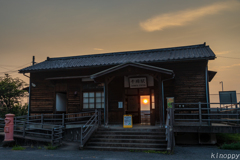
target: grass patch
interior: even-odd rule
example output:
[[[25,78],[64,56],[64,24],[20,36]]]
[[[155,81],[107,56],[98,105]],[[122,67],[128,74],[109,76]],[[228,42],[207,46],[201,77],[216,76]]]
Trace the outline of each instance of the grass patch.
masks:
[[[221,149],[226,149],[239,150],[240,148],[240,134],[238,133],[234,134],[224,133],[219,133],[221,134],[217,134],[217,138],[218,144],[219,144]]]
[[[149,153],[157,153],[164,154],[168,154],[168,152],[166,151],[157,151],[151,150],[147,150],[142,152]]]
[[[45,149],[52,150],[54,150],[58,148],[58,146],[54,146],[51,144],[47,145],[49,146],[45,146]]]
[[[24,150],[27,149],[21,146],[15,146],[11,149],[14,150]]]
[[[219,133],[221,134],[217,134],[217,139],[218,141],[222,141],[226,143],[233,142],[240,142],[240,133],[233,134],[225,133]]]
[[[221,149],[225,149],[236,150],[240,150],[240,142],[236,142],[238,143],[224,144],[221,146],[220,147]]]
[[[143,151],[139,150],[128,150],[131,152],[138,152],[151,153],[165,154],[171,154],[167,152],[169,151],[162,151],[148,150]]]

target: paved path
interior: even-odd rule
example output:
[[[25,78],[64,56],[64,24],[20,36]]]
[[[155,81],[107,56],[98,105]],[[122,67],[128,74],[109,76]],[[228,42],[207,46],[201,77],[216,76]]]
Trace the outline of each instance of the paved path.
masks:
[[[174,154],[170,155],[166,154],[148,153],[140,152],[132,152],[124,151],[126,152],[114,151],[107,151],[85,150],[78,150],[71,146],[66,146],[56,149],[58,150],[50,150],[33,148],[29,147],[25,150],[21,151],[12,151],[11,148],[4,148],[0,147],[0,160],[58,160],[68,160],[66,159],[74,160],[78,160],[82,159],[87,160],[141,160],[158,160],[162,159],[165,160],[169,160],[173,159],[175,160],[179,159],[188,160],[200,160],[211,159],[211,155],[213,160],[216,156],[221,154],[234,154],[234,155],[238,154],[240,155],[240,151],[234,150],[235,151],[229,150],[223,150],[219,149],[215,146],[176,146]],[[229,159],[227,158],[219,158],[222,159]],[[235,155],[235,160],[237,157]],[[240,156],[238,158],[240,160]]]

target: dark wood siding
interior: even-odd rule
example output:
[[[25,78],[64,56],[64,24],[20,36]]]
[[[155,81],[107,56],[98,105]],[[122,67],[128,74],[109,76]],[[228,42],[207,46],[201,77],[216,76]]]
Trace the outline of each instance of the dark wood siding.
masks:
[[[124,100],[124,81],[123,77],[115,77],[109,84],[109,104],[109,123],[118,123],[122,124],[123,120],[123,108],[118,108],[118,102],[123,102]]]

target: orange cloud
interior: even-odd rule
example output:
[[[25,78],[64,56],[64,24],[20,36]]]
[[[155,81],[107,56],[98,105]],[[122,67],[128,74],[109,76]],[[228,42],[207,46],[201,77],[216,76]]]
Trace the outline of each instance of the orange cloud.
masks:
[[[190,22],[192,21],[196,21],[198,19],[208,15],[213,15],[226,10],[231,10],[239,7],[240,6],[240,2],[233,0],[227,0],[229,1],[215,3],[211,5],[202,7],[200,8],[189,10],[179,11],[177,12],[164,14],[156,16],[146,20],[147,21],[140,22],[140,27],[146,31],[150,32],[159,30],[163,30],[165,28],[177,26],[182,26],[186,25]]]
[[[104,49],[98,48],[94,48],[94,50],[99,50],[99,51]]]

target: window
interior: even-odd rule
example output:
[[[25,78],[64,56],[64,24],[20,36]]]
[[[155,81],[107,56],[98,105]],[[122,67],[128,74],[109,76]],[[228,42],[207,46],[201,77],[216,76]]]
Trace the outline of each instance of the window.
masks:
[[[56,111],[61,111],[65,112],[66,111],[67,103],[67,94],[65,93],[56,93]]]
[[[152,92],[151,94],[152,102],[151,100],[152,104],[152,109],[155,109],[155,101],[154,90],[150,91]]]
[[[104,108],[104,92],[83,92],[83,108],[85,109],[100,108]]]

